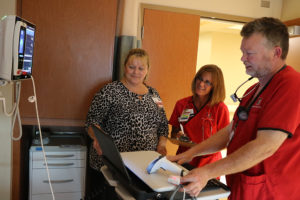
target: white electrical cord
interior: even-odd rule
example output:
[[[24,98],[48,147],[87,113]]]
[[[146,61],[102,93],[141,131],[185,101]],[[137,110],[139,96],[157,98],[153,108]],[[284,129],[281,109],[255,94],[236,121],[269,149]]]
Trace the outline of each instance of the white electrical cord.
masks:
[[[6,102],[5,97],[0,97],[0,101],[4,102],[3,103],[3,110],[5,115],[9,117],[13,115],[14,112],[16,107],[16,103],[15,102],[12,110],[10,113],[7,112],[6,107]]]
[[[11,117],[12,115],[12,123],[10,131],[11,139],[15,141],[20,140],[22,136],[22,132],[21,121],[19,111],[19,104],[20,96],[21,86],[21,82],[19,81],[16,82],[15,91],[15,101],[11,112],[9,113],[7,112],[6,107],[6,101],[5,97],[0,97],[0,101],[4,102],[3,103],[3,109],[4,113],[7,117]],[[16,117],[18,117],[19,125],[19,136],[14,138],[13,133],[15,123]],[[13,85],[13,82],[12,83]]]
[[[53,200],[55,200],[55,198],[51,182],[49,169],[48,168],[47,160],[44,148],[42,136],[42,133],[40,125],[38,110],[37,103],[36,90],[33,76],[31,76],[31,80],[32,80],[34,96],[32,96],[28,98],[29,102],[33,103],[34,102],[35,104],[36,114],[38,126],[39,129],[40,139],[43,155],[44,160],[46,169],[49,182],[50,189],[52,197]]]
[[[22,82],[18,81],[16,83],[16,103],[14,103],[15,108],[12,122],[11,131],[11,139],[15,141],[17,141],[21,139],[22,135],[22,131],[21,120],[19,110],[20,95],[21,89],[21,83]],[[15,138],[13,135],[13,131],[15,124],[16,117],[18,117],[19,127],[19,136]]]
[[[0,101],[4,102],[3,103],[3,110],[6,116],[11,117],[9,116],[13,116],[12,124],[11,129],[11,136],[12,140],[16,141],[21,139],[22,135],[22,131],[21,120],[19,111],[19,107],[21,88],[21,81],[16,81],[16,88],[15,93],[16,97],[15,98],[16,102],[15,102],[12,110],[9,114],[6,109],[6,102],[4,97],[0,97]],[[43,156],[45,164],[47,174],[51,193],[52,197],[53,200],[55,200],[55,198],[51,182],[49,169],[48,167],[47,160],[43,143],[41,127],[40,126],[39,116],[38,111],[36,94],[36,90],[34,80],[32,76],[31,78],[33,87],[34,95],[29,97],[28,100],[31,103],[35,103],[35,107],[37,120],[39,130],[41,147],[42,147]],[[16,117],[18,117],[19,125],[19,136],[15,138],[13,135],[13,131],[15,123]]]
[[[178,190],[183,186],[179,184],[175,190],[173,192],[170,198],[170,200],[174,200],[175,196],[178,191]]]
[[[172,196],[168,199],[170,200],[174,200],[176,193],[180,190],[178,189],[183,188],[183,195],[182,200],[185,200],[186,196],[186,191],[183,185],[181,184],[179,184],[176,189],[175,189],[171,195]],[[192,197],[191,195],[191,200],[197,200],[197,198],[196,197]]]

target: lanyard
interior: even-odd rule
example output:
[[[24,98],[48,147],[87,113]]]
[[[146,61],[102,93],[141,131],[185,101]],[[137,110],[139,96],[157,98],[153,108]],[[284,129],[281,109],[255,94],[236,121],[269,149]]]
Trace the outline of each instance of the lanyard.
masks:
[[[181,115],[178,120],[180,124],[181,123],[185,125],[190,121],[197,115],[198,115],[203,108],[207,105],[210,99],[208,99],[202,107],[198,110],[194,103],[193,98],[191,102],[190,100],[183,110]],[[193,110],[193,113],[195,109],[196,113],[190,114],[189,113],[188,117],[186,116],[187,119],[185,121],[181,120],[182,116],[183,116],[185,111],[189,109],[187,107],[191,104],[194,106],[191,108],[189,108]],[[210,108],[209,110],[209,116],[210,114]]]

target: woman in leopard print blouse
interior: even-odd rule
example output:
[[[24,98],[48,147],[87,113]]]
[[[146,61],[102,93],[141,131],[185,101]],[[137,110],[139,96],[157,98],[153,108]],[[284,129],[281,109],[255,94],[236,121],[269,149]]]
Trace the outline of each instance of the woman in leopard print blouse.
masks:
[[[124,68],[124,78],[120,81],[115,81],[106,85],[94,96],[87,116],[86,125],[89,135],[93,140],[93,146],[90,150],[90,165],[93,169],[100,170],[102,163],[99,155],[101,155],[101,148],[95,138],[91,125],[95,125],[100,127],[109,134],[111,135],[120,152],[147,150],[154,150],[164,155],[166,154],[166,143],[168,132],[168,123],[159,94],[155,89],[149,86],[144,83],[146,77],[149,69],[149,57],[145,50],[141,49],[132,49],[129,53],[125,61]]]

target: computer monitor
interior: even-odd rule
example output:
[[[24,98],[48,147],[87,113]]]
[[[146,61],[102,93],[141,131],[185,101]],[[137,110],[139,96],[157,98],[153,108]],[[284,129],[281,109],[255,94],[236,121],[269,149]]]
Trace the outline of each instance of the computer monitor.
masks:
[[[9,81],[27,79],[31,77],[32,73],[33,59],[36,27],[35,25],[17,16],[11,15],[5,16],[0,20],[0,79]]]

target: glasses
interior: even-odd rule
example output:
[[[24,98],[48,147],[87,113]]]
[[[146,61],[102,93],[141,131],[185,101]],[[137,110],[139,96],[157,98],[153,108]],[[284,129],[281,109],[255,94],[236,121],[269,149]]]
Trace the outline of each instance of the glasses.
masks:
[[[205,85],[209,87],[209,86],[213,86],[213,85],[210,81],[206,80],[204,81],[202,77],[198,77],[195,79],[201,81],[199,82],[204,82]]]

